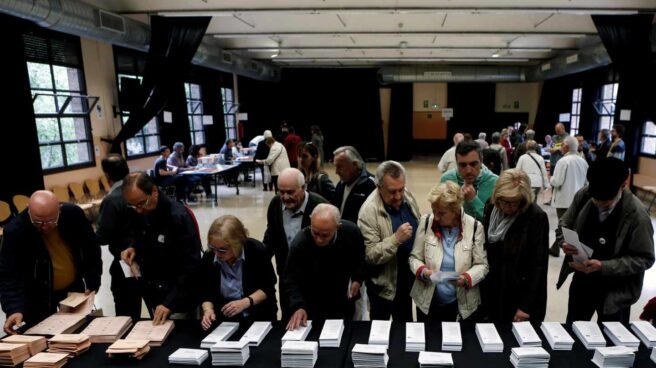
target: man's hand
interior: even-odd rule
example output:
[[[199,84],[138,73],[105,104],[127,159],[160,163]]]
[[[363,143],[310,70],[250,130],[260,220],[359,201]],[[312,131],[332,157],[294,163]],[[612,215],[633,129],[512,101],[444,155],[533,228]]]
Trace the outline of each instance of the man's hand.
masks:
[[[396,238],[399,243],[400,244],[404,243],[410,239],[411,239],[413,233],[413,229],[411,225],[407,222],[397,228],[395,235]]]
[[[300,326],[306,326],[307,320],[307,315],[306,311],[302,308],[296,311],[292,316],[289,321],[287,326],[286,329],[291,331],[296,329]]]
[[[154,325],[158,325],[163,324],[171,313],[171,310],[169,309],[165,306],[161,304],[156,307],[154,315],[153,322]]]
[[[465,200],[469,201],[473,200],[476,196],[477,194],[476,189],[470,184],[464,184],[461,188],[462,191],[464,196]]]
[[[203,312],[203,316],[201,321],[201,325],[203,329],[204,330],[208,330],[216,319],[216,317],[215,313],[213,309],[208,309]]]
[[[23,320],[23,314],[21,313],[14,313],[7,318],[4,325],[4,332],[10,335],[14,335],[18,333],[13,329],[15,328],[17,329],[24,325]]]
[[[577,255],[578,253],[578,252],[577,248],[565,242],[563,242],[561,247],[566,255]]]
[[[595,259],[591,259],[583,263],[569,262],[569,266],[577,271],[587,274],[594,272],[600,271],[602,267],[602,262]]]
[[[131,266],[133,261],[136,254],[136,252],[134,248],[133,247],[129,247],[121,252],[121,260],[122,260],[126,263]]]
[[[243,299],[233,301],[226,304],[222,307],[221,311],[224,316],[231,318],[237,315],[250,306],[250,301],[246,298],[241,298]]]
[[[516,313],[513,319],[513,322],[520,322],[529,320],[530,316],[530,315],[526,313],[519,309],[517,309]]]
[[[358,282],[352,282],[351,285],[348,296],[347,295],[348,299],[352,299],[357,297],[359,293],[360,287],[361,289],[361,284]]]

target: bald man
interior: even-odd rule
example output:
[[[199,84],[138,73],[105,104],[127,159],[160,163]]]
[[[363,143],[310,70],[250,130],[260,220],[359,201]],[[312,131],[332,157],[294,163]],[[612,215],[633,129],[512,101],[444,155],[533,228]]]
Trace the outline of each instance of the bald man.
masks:
[[[456,155],[455,157],[456,146],[464,139],[464,135],[460,133],[456,133],[453,138],[454,145],[445,152],[442,156],[438,164],[438,169],[440,173],[444,173],[449,170],[456,168]]]
[[[29,201],[28,210],[21,213],[5,227],[2,248],[0,252],[0,303],[7,317],[3,331],[8,334],[15,334],[17,329],[25,322],[28,326],[35,324],[57,311],[58,302],[64,299],[68,292],[97,292],[100,286],[102,270],[101,252],[91,225],[80,208],[72,204],[60,204],[52,192],[42,190],[34,192]]]
[[[564,156],[561,150],[564,141],[569,135],[566,130],[564,124],[558,122],[555,126],[555,132],[556,134],[552,136],[552,145],[549,149],[550,154],[550,174],[554,176],[555,169],[557,162]]]

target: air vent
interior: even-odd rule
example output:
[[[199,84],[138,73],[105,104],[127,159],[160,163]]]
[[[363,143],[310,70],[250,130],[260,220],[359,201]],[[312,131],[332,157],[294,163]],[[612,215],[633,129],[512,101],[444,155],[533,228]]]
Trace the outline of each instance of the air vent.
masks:
[[[440,79],[448,79],[452,78],[452,72],[448,71],[427,71],[423,73],[424,77]]]
[[[578,61],[578,54],[574,54],[569,56],[566,58],[566,63],[569,64],[574,63]]]
[[[221,56],[221,60],[225,63],[227,64],[231,64],[233,63],[233,59],[232,54],[226,52],[222,52]]]
[[[112,13],[99,9],[99,27],[103,29],[123,34],[125,31],[125,25],[123,17],[119,15]]]

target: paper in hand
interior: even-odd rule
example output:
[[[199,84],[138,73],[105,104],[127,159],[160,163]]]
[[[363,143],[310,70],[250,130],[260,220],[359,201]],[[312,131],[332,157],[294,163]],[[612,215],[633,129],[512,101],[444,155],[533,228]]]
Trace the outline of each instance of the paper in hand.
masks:
[[[120,265],[123,272],[126,278],[130,278],[134,277],[138,278],[141,277],[140,269],[139,265],[135,262],[133,260],[132,265],[133,266],[128,265],[125,261],[121,260],[119,261]]]
[[[457,272],[449,272],[435,271],[430,275],[430,280],[435,284],[442,283],[454,280],[458,280],[460,276],[461,275]]]
[[[588,261],[592,255],[593,251],[591,248],[580,242],[578,235],[575,231],[564,227],[561,227],[562,232],[565,242],[577,248],[578,253],[572,256],[574,261],[574,262],[582,264],[586,261]]]

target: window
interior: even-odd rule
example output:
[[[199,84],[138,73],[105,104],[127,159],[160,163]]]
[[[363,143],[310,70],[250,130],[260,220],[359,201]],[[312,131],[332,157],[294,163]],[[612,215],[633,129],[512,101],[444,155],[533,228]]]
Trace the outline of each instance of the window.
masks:
[[[572,96],[572,105],[570,119],[570,135],[577,135],[579,132],[580,113],[581,107],[581,102],[582,88],[573,89]]]
[[[643,125],[641,144],[641,153],[648,155],[656,156],[656,124],[652,121],[648,121]]]
[[[224,117],[224,123],[226,134],[226,138],[234,139],[238,139],[237,135],[236,122],[236,118],[235,114],[236,110],[236,106],[234,100],[233,90],[229,88],[221,88],[222,101]]]
[[[205,143],[205,136],[203,124],[203,105],[200,85],[191,83],[185,83],[185,91],[187,102],[187,108],[190,127],[191,141],[192,144],[200,145]]]
[[[54,32],[33,31],[23,34],[23,42],[32,96],[42,168],[45,172],[76,167],[87,166],[94,162],[89,111],[98,99],[86,97],[86,91],[79,39]]]
[[[615,112],[615,105],[617,97],[618,87],[619,83],[614,83],[610,84],[603,85],[600,102],[598,100],[599,126],[599,130],[606,129],[610,130],[613,124],[613,119]]]
[[[128,157],[132,157],[154,153],[159,153],[160,140],[159,131],[157,120],[157,116],[155,116],[133,137],[129,139],[125,142]],[[122,87],[122,78],[138,79],[141,83],[142,78],[141,76],[122,74],[118,74],[118,87],[120,92]],[[121,122],[123,126],[128,120],[130,112],[122,110],[120,114],[121,116]]]

